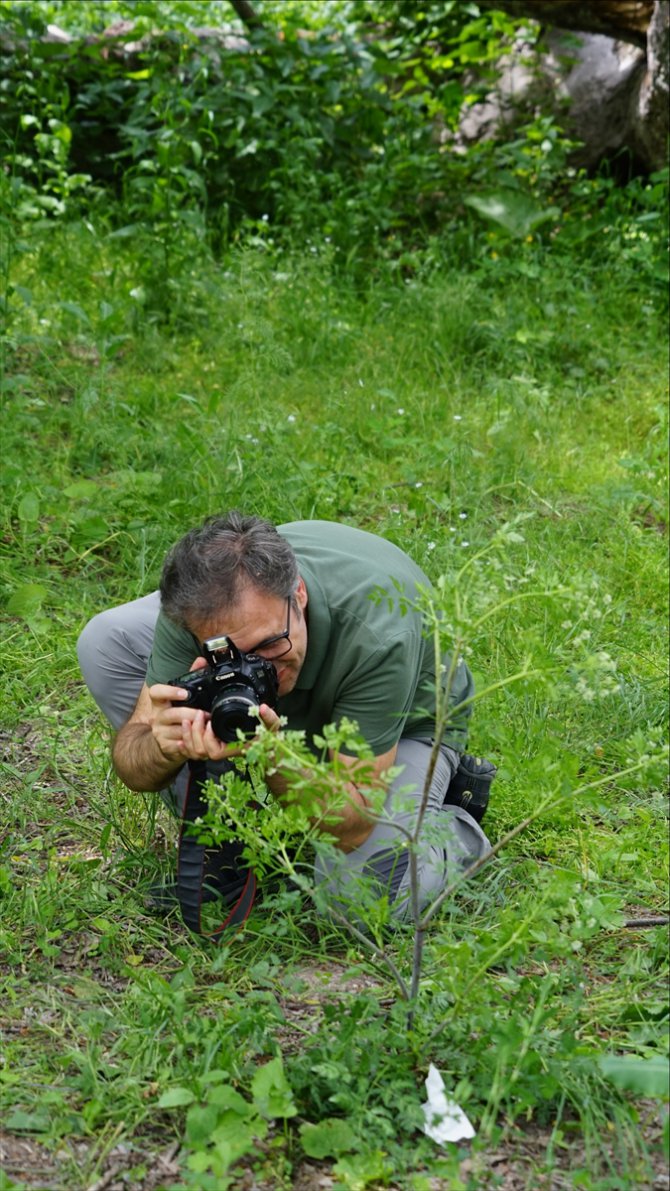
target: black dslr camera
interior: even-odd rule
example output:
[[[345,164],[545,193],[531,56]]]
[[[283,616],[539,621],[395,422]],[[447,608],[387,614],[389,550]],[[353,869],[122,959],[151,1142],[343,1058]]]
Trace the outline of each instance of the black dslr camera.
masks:
[[[238,728],[248,735],[254,735],[259,722],[249,714],[251,708],[264,703],[276,710],[278,691],[277,671],[271,662],[254,654],[243,654],[226,636],[205,640],[202,649],[210,665],[173,680],[170,685],[180,687],[188,692],[188,699],[177,702],[175,706],[191,706],[210,712],[212,729],[219,740],[225,743],[236,741]]]

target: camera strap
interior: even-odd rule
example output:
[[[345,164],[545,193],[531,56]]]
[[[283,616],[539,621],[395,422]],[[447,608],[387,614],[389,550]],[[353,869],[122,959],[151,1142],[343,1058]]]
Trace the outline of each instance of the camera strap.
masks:
[[[228,929],[239,928],[247,919],[255,900],[257,884],[254,872],[243,864],[242,857],[243,845],[237,841],[227,841],[212,848],[198,842],[192,826],[198,818],[204,816],[208,808],[203,792],[204,786],[209,776],[206,762],[190,762],[188,784],[182,817],[178,849],[177,872],[177,895],[185,924],[196,933],[218,941]],[[213,929],[204,930],[202,926],[202,905],[217,900],[224,915],[222,923]]]

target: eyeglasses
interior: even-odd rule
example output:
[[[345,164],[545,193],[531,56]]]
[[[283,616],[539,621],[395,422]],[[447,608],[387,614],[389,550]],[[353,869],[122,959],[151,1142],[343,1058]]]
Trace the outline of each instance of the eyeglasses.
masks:
[[[292,643],[289,637],[291,612],[291,597],[287,597],[287,623],[285,631],[278,635],[265,639],[253,648],[245,652],[252,654],[259,655],[269,660],[274,660],[278,659],[292,650]]]

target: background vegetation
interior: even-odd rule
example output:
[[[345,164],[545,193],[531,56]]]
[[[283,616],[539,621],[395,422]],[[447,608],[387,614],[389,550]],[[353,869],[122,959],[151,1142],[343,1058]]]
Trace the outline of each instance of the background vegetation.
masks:
[[[2,923],[5,1046],[0,1075],[4,1123],[0,1187],[299,1187],[324,1177],[340,1188],[651,1187],[662,1177],[667,1065],[666,935],[626,924],[666,915],[665,812],[667,170],[615,186],[609,171],[588,177],[571,166],[571,146],[554,120],[537,111],[504,141],[461,147],[457,113],[479,91],[520,23],[473,4],[258,4],[264,29],[229,28],[245,45],[212,44],[190,30],[229,19],[227,5],[4,3],[0,97],[2,270],[2,597],[4,601]],[[471,745],[501,765],[487,827],[494,843],[552,794],[552,806],[436,917],[427,941],[421,997],[411,1033],[388,974],[347,934],[319,919],[289,886],[256,911],[243,934],[217,949],[146,913],[145,892],[174,862],[175,826],[153,800],[127,794],[109,773],[107,733],[80,682],[73,648],[79,628],[100,608],[153,590],[167,545],[209,511],[236,506],[278,519],[342,519],[397,541],[438,581],[447,612],[461,599],[480,690],[528,668],[527,679],[492,691],[477,707]],[[478,1130],[474,1142],[440,1150],[420,1132],[423,1080],[432,1061]],[[130,16],[139,48],[113,53],[101,28]],[[401,930],[388,946],[406,972],[413,940]],[[69,44],[41,40],[48,21],[72,35]]]

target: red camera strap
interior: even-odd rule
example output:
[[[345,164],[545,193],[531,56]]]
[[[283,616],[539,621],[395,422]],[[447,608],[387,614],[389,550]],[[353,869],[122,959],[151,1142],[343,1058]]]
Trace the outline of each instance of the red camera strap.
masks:
[[[242,844],[236,841],[227,841],[212,848],[200,843],[190,826],[207,812],[207,802],[203,795],[203,789],[208,777],[206,762],[192,762],[189,766],[189,781],[184,805],[178,849],[177,874],[177,892],[184,923],[194,932],[217,941],[228,931],[240,927],[247,919],[255,900],[257,886],[255,874],[242,861]],[[213,929],[204,930],[202,926],[202,905],[210,901],[218,901],[224,916],[220,924]]]

